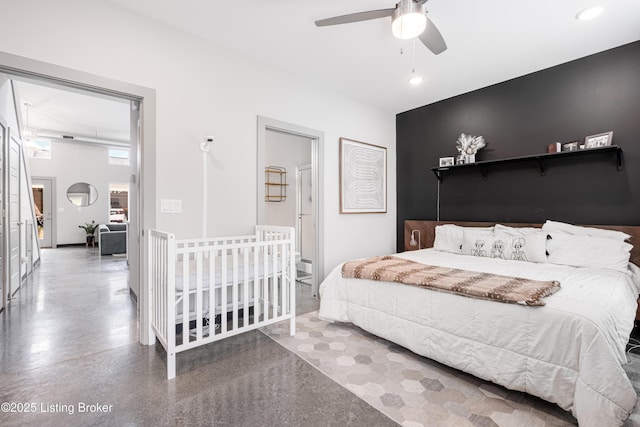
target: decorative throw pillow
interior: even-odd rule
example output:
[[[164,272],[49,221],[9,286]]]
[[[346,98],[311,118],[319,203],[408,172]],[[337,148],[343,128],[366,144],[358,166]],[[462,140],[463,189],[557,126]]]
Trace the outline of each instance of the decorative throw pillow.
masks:
[[[538,230],[535,233],[523,235],[515,235],[511,236],[506,234],[496,233],[495,238],[508,242],[507,255],[509,260],[543,263],[547,263],[546,248],[546,234]]]
[[[462,254],[467,255],[508,260],[535,262],[546,262],[546,236],[539,232],[535,234],[520,236],[511,236],[502,233],[490,234],[486,234],[464,230],[463,239]]]
[[[566,223],[548,220],[543,224],[542,229],[546,232],[552,232],[586,236],[602,237],[615,239],[623,241],[629,239],[631,236],[625,233],[619,231],[602,229],[591,227],[578,226]]]
[[[493,231],[493,227],[464,227],[452,224],[446,224],[444,225],[436,226],[435,229],[434,250],[460,254],[463,242],[463,235],[466,230],[482,233],[485,235],[491,235]]]
[[[461,252],[464,255],[468,255],[480,257],[489,257],[491,247],[493,243],[493,234],[491,233],[479,231],[463,230],[463,236]]]
[[[549,234],[550,238],[547,242],[547,249],[549,253],[548,259],[550,263],[580,267],[602,268],[615,270],[627,273],[629,267],[630,251],[633,246],[621,240],[607,237],[600,237],[581,235],[574,235],[554,232]]]

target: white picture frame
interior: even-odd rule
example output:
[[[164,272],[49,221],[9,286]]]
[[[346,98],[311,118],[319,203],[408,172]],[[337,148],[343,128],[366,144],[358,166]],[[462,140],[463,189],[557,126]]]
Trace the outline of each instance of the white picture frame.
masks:
[[[585,137],[584,146],[585,149],[590,149],[603,147],[612,145],[613,131],[609,131],[604,133],[592,135]]]
[[[439,167],[447,167],[454,166],[455,164],[455,158],[453,157],[441,157],[443,158],[439,158]]]
[[[345,138],[340,138],[340,214],[387,213],[387,157],[386,148]]]

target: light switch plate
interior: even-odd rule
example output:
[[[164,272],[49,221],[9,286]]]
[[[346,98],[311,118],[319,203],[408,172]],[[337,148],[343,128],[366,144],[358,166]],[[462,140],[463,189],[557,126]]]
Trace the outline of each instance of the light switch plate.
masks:
[[[182,213],[182,204],[181,200],[169,199],[161,199],[161,203],[160,210],[161,213],[170,213],[174,214],[177,213]]]

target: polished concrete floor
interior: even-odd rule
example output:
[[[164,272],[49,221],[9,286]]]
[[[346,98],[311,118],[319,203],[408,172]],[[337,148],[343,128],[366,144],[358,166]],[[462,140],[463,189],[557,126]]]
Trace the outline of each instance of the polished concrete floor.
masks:
[[[160,345],[144,346],[139,344],[135,305],[128,292],[126,261],[121,257],[98,257],[96,249],[65,248],[44,250],[41,265],[25,282],[8,309],[1,313],[0,366],[0,426],[146,425],[293,426],[373,426],[396,425],[391,420],[296,356],[260,332],[254,331],[180,354],[177,358],[177,379],[166,381],[166,354]],[[300,284],[298,290],[298,311],[302,313],[318,309],[318,301],[310,296],[310,287]]]

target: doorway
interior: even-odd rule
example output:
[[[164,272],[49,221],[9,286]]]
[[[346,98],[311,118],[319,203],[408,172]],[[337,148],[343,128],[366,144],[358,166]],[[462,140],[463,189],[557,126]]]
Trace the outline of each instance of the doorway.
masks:
[[[324,132],[264,117],[258,115],[257,186],[257,224],[265,224],[267,219],[267,204],[265,200],[265,168],[278,165],[270,165],[267,161],[267,141],[269,134],[275,132],[299,141],[297,144],[309,143],[310,162],[298,162],[288,169],[292,175],[299,164],[310,164],[311,202],[311,220],[307,220],[306,224],[311,230],[312,242],[311,249],[306,251],[311,256],[310,263],[312,267],[311,277],[305,280],[311,284],[311,294],[317,298],[319,285],[324,277],[323,252],[323,202],[322,193],[323,182],[322,165]],[[296,227],[298,219],[295,215],[289,226]],[[296,199],[296,194],[288,194],[290,198]],[[300,262],[302,257],[300,253]]]
[[[141,241],[142,229],[155,227],[155,212],[153,208],[156,204],[155,180],[145,180],[143,172],[153,177],[155,173],[156,152],[155,147],[155,131],[156,123],[155,90],[148,88],[98,76],[88,73],[6,53],[0,51],[0,71],[17,78],[25,78],[39,81],[43,84],[61,85],[71,90],[87,91],[100,95],[113,96],[131,101],[132,109],[131,117],[138,120],[132,120],[131,133],[138,137],[132,141],[132,171],[130,179],[132,186],[130,193],[130,209],[136,213],[131,215],[130,222],[129,247],[131,254],[136,256],[130,257],[130,271],[129,282],[131,291],[137,295],[140,332],[140,343],[145,344],[153,344],[155,339],[150,328],[149,313],[149,301],[146,287],[141,285],[147,281],[146,270],[137,265],[144,261],[144,246]],[[149,210],[143,210],[144,206],[150,206]],[[5,224],[4,231],[9,228]]]
[[[37,225],[37,234],[39,243],[41,248],[55,248],[54,232],[55,228],[54,219],[54,208],[55,178],[51,177],[32,177],[32,190],[35,207],[35,213]]]

